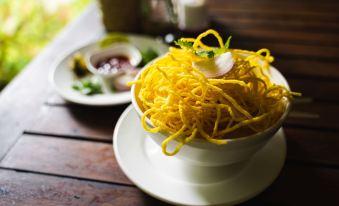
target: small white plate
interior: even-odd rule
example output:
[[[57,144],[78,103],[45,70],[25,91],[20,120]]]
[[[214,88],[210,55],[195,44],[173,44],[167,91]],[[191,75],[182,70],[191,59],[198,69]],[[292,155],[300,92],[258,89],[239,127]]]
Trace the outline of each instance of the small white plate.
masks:
[[[78,52],[85,53],[93,50],[99,47],[97,42],[93,42],[84,46],[71,51],[64,55],[57,61],[55,65],[52,69],[50,73],[50,79],[51,83],[56,91],[65,99],[72,102],[80,104],[98,106],[105,106],[122,104],[127,103],[131,101],[131,96],[129,91],[123,92],[118,92],[112,93],[107,89],[103,88],[103,94],[100,94],[89,96],[84,95],[79,92],[72,89],[72,84],[79,79],[75,76],[71,70],[68,65],[74,54]],[[141,50],[151,48],[158,52],[160,56],[168,51],[168,46],[165,44],[150,37],[133,35],[128,35],[129,42],[134,45]]]
[[[113,145],[116,158],[118,163],[127,177],[139,187],[143,191],[154,197],[169,203],[177,205],[233,205],[248,200],[261,192],[273,182],[281,170],[285,160],[286,152],[286,145],[283,131],[281,128],[268,143],[247,162],[231,166],[215,167],[205,167],[187,163],[175,157],[170,157],[166,156],[161,152],[161,148],[143,131],[141,124],[136,112],[130,104],[121,116],[115,128],[113,138]]]

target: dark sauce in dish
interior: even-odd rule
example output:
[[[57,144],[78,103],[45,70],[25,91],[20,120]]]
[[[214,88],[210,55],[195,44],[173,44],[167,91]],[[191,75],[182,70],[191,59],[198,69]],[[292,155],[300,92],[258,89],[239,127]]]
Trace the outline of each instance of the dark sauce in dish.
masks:
[[[105,74],[112,74],[116,73],[120,70],[126,70],[135,69],[135,67],[131,65],[130,61],[129,60],[126,56],[114,56],[107,58],[100,61],[95,65],[99,72]]]

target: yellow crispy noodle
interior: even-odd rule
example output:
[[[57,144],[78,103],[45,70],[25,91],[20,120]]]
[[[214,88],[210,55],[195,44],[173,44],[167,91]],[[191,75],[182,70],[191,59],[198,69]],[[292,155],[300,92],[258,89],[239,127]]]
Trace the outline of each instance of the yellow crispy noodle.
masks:
[[[300,95],[291,91],[282,86],[273,84],[266,74],[273,59],[268,49],[262,49],[256,52],[236,49],[229,49],[235,62],[233,68],[225,75],[217,79],[208,79],[198,70],[192,67],[192,62],[202,58],[185,49],[171,48],[168,53],[143,70],[139,80],[135,82],[138,92],[137,96],[140,106],[144,112],[142,119],[142,124],[145,130],[151,132],[162,132],[169,135],[162,143],[163,154],[172,155],[177,153],[183,145],[197,138],[203,138],[214,144],[226,144],[230,138],[236,138],[262,131],[271,126],[278,120],[286,108],[286,100],[290,100],[293,95]],[[202,38],[210,34],[216,37],[220,46],[223,47],[223,40],[215,30],[208,30],[195,38],[186,38],[185,41],[193,43],[193,49],[202,49],[209,50],[213,49],[200,42]],[[167,151],[167,144],[175,139],[177,144],[173,151]],[[148,117],[154,126],[150,126],[145,122]]]

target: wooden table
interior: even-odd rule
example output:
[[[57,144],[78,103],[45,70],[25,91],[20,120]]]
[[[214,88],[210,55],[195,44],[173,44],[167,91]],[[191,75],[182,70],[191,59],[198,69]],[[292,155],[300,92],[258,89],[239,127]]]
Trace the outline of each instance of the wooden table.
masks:
[[[92,5],[79,19],[71,24],[3,91],[0,97],[0,205],[134,205],[167,205],[142,192],[129,180],[124,175],[117,164],[112,149],[112,136],[114,125],[126,105],[102,108],[75,105],[62,100],[51,87],[48,81],[48,72],[56,58],[69,50],[96,39],[104,33],[96,7]],[[208,0],[209,11],[214,27],[233,36],[232,46],[249,49],[269,48],[276,58],[274,65],[286,76],[293,90],[303,92],[303,97],[294,106],[293,115],[289,117],[284,125],[288,147],[287,160],[281,173],[277,179],[266,191],[243,205],[339,205],[339,88],[339,2],[332,0],[297,0],[255,0]]]

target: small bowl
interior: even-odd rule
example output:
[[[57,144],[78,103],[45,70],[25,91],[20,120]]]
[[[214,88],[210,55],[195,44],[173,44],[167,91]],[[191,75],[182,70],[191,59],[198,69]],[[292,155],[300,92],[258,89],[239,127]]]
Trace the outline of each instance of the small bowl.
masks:
[[[103,81],[103,82],[111,87],[113,85],[114,81],[115,78],[125,73],[124,69],[119,69],[118,71],[109,73],[103,73],[98,70],[96,66],[99,62],[113,56],[124,56],[128,58],[131,65],[135,67],[141,62],[142,58],[140,51],[134,46],[130,44],[126,43],[116,43],[109,47],[104,49],[96,50],[95,51],[91,53],[87,53],[85,58],[87,67],[89,71],[95,75],[99,76]]]
[[[178,153],[173,157],[181,159],[188,163],[203,166],[223,166],[242,162],[248,160],[266,144],[280,128],[283,122],[287,116],[290,110],[290,103],[287,102],[285,111],[280,118],[275,124],[263,131],[252,135],[233,139],[228,139],[228,143],[224,145],[218,145],[211,143],[204,139],[196,139],[189,143],[184,145]],[[271,67],[269,75],[274,83],[282,85],[289,89],[287,81],[278,70],[273,67]],[[131,89],[132,103],[140,119],[143,113],[138,103],[136,95],[138,89],[134,84]],[[150,137],[160,146],[163,141],[165,140],[168,135],[163,133],[155,133],[147,132],[149,137]],[[173,151],[176,145],[177,141],[171,141],[168,145],[169,151]],[[152,127],[152,122],[148,119],[146,119],[147,124]],[[135,80],[138,79],[142,71],[141,69]]]

